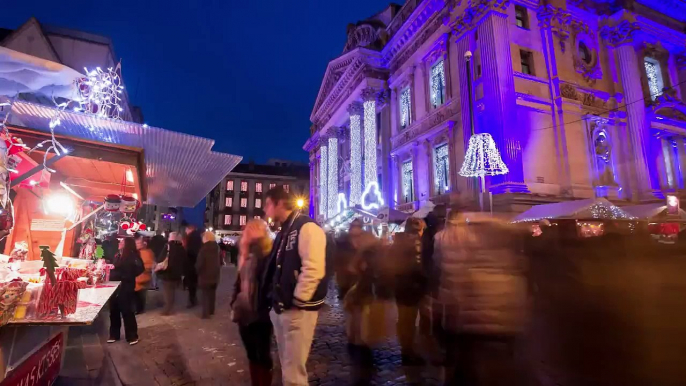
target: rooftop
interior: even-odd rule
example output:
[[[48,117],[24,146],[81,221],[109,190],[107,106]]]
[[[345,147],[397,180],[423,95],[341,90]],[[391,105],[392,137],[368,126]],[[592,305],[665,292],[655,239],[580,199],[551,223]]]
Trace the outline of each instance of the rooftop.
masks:
[[[281,163],[279,166],[275,165],[256,164],[251,162],[249,163],[243,163],[239,164],[233,169],[231,173],[239,173],[263,175],[280,176],[293,177],[299,179],[309,179],[309,165],[288,164],[284,166]]]

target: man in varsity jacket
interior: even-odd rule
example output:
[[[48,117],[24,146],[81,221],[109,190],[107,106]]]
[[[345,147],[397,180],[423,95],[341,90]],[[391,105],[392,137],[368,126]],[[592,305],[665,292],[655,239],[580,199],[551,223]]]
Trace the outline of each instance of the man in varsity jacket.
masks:
[[[282,370],[282,379],[285,386],[308,385],[306,364],[312,343],[318,316],[318,309],[323,305],[327,290],[326,269],[326,237],[324,231],[310,218],[294,209],[294,198],[279,185],[266,193],[265,206],[266,216],[281,224],[281,230],[275,240],[263,283],[267,284],[262,293],[269,296],[272,308],[270,316],[274,328]]]

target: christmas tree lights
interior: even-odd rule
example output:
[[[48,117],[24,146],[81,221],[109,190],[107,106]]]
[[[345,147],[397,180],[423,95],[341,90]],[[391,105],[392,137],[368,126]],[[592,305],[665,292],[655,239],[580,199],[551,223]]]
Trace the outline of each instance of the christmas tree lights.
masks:
[[[362,192],[362,169],[361,136],[361,118],[359,114],[350,114],[350,168],[351,169],[350,192],[349,202],[351,207],[360,203]]]
[[[327,204],[328,200],[327,191],[327,185],[328,167],[327,169],[328,157],[327,146],[323,145],[320,148],[320,176],[319,183],[320,187],[319,191],[320,205],[320,209],[319,211],[321,215],[327,215]]]
[[[501,159],[499,152],[491,135],[487,133],[473,134],[470,139],[469,144],[461,170],[459,172],[460,175],[466,177],[480,177],[506,174],[510,171]]]
[[[328,200],[327,209],[328,217],[332,217],[337,214],[338,191],[338,139],[333,136],[328,139],[328,175],[327,188]]]
[[[364,168],[364,183],[366,187],[375,182],[377,182],[377,143],[376,120],[376,102],[372,99],[364,102]]]

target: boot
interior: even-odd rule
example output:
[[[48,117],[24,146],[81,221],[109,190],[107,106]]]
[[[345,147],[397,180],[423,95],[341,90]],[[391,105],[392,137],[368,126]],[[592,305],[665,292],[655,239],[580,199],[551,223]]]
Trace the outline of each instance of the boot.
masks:
[[[261,377],[260,370],[259,366],[255,363],[249,362],[249,368],[251,381],[251,385],[254,386],[261,386],[260,377]]]
[[[259,386],[271,386],[272,384],[272,370],[269,368],[262,366],[261,366],[259,371],[260,377],[259,382],[260,380]]]

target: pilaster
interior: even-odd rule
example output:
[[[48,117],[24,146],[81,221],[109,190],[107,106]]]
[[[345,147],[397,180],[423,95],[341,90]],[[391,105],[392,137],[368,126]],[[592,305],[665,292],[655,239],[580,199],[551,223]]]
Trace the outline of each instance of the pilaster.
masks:
[[[361,103],[355,102],[349,106],[348,110],[350,118],[350,165],[351,171],[349,205],[354,206],[360,204],[362,192],[362,155],[363,150],[362,121],[363,107]]]
[[[371,183],[378,183],[377,170],[377,143],[376,120],[376,110],[377,90],[371,88],[367,88],[362,91],[364,115],[363,123],[364,131],[364,182],[365,190]]]
[[[456,129],[456,123],[453,121],[448,121],[448,129],[447,133],[448,137],[449,165],[450,192],[453,193],[460,191],[458,184],[458,170],[459,172],[458,161],[457,148],[456,146],[457,140],[456,136],[458,132]],[[465,156],[463,154],[462,158]]]
[[[337,127],[331,127],[328,131],[328,160],[327,165],[328,171],[327,176],[328,180],[327,181],[327,209],[328,219],[334,216],[338,213],[337,206],[339,185],[338,178],[339,174],[338,155],[338,147],[339,133],[340,129]]]

